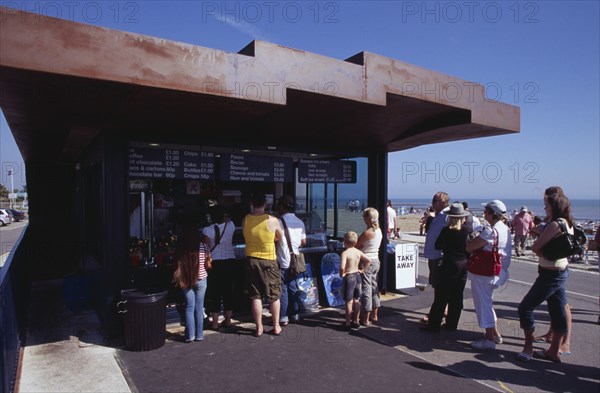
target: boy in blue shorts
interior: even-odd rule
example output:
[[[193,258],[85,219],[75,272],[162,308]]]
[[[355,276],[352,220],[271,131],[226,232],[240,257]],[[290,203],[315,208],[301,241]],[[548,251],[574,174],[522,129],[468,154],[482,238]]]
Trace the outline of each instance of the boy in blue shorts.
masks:
[[[359,299],[361,295],[361,278],[360,274],[372,261],[361,251],[354,247],[358,239],[357,232],[349,231],[344,236],[344,245],[346,249],[341,253],[340,270],[340,275],[343,279],[342,290],[345,302],[345,321],[344,326],[347,328],[359,328],[358,320],[359,316]],[[361,266],[361,260],[363,263]]]

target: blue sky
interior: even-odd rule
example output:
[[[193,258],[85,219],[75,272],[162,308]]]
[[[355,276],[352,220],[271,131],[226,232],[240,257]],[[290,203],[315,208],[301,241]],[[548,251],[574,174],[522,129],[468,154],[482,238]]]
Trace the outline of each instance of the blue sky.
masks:
[[[432,1],[338,2],[258,1],[254,2],[190,1],[173,2],[155,1],[95,1],[56,2],[0,1],[3,5],[67,19],[159,37],[236,53],[255,38],[343,60],[361,51],[369,51],[484,85],[490,98],[518,106],[521,110],[521,133],[517,134],[425,146],[389,154],[389,195],[395,198],[429,198],[435,191],[444,190],[464,198],[539,198],[546,187],[560,184],[571,198],[600,199],[600,79],[600,10],[598,1],[458,1],[442,2]],[[0,119],[0,158],[3,164],[1,182],[7,186],[6,167],[15,164],[20,171],[23,165],[3,115]],[[14,187],[20,187],[23,177],[16,174]]]

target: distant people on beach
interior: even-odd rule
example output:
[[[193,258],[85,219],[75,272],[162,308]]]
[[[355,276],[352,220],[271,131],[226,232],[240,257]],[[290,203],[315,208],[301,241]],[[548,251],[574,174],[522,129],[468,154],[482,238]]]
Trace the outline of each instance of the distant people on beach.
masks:
[[[396,212],[392,204],[392,202],[388,198],[386,212],[387,210],[387,233],[388,239],[395,239],[399,237],[398,230],[396,226]]]
[[[347,202],[346,206],[346,210],[350,212],[358,212],[362,211],[361,207],[364,206],[364,203],[360,204],[362,203],[358,200],[351,200]]]
[[[427,232],[432,221],[435,216],[435,213],[433,207],[429,206],[421,219],[419,232],[421,236],[425,235]]]
[[[530,231],[533,227],[533,219],[528,210],[527,206],[521,206],[519,213],[515,215],[512,221],[512,230],[514,234],[514,244],[515,252],[516,256],[521,256],[525,254],[525,245]]]

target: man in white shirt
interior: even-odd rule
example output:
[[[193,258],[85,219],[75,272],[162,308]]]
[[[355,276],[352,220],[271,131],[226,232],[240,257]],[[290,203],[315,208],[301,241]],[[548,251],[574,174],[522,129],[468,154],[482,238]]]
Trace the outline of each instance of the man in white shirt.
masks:
[[[278,243],[276,247],[277,259],[280,267],[282,286],[280,316],[280,325],[285,326],[290,322],[294,323],[299,321],[299,313],[303,306],[297,283],[297,277],[292,275],[289,268],[291,259],[290,248],[290,244],[294,254],[300,254],[299,247],[306,244],[306,233],[304,223],[294,214],[295,208],[295,204],[293,198],[288,195],[284,195],[277,201],[277,211],[279,216],[280,224],[283,229],[284,235]]]
[[[392,201],[388,199],[387,204],[387,231],[388,239],[395,239],[399,236],[398,235],[396,228],[396,212],[392,205]]]

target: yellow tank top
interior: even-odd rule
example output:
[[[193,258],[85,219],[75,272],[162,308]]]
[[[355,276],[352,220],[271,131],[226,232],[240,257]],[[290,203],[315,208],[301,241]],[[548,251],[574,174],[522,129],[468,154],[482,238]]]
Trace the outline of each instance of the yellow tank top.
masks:
[[[246,256],[268,260],[275,260],[276,256],[274,239],[275,237],[275,233],[270,231],[267,225],[269,214],[267,214],[257,216],[251,215],[246,215],[243,229],[243,233],[246,245]]]

